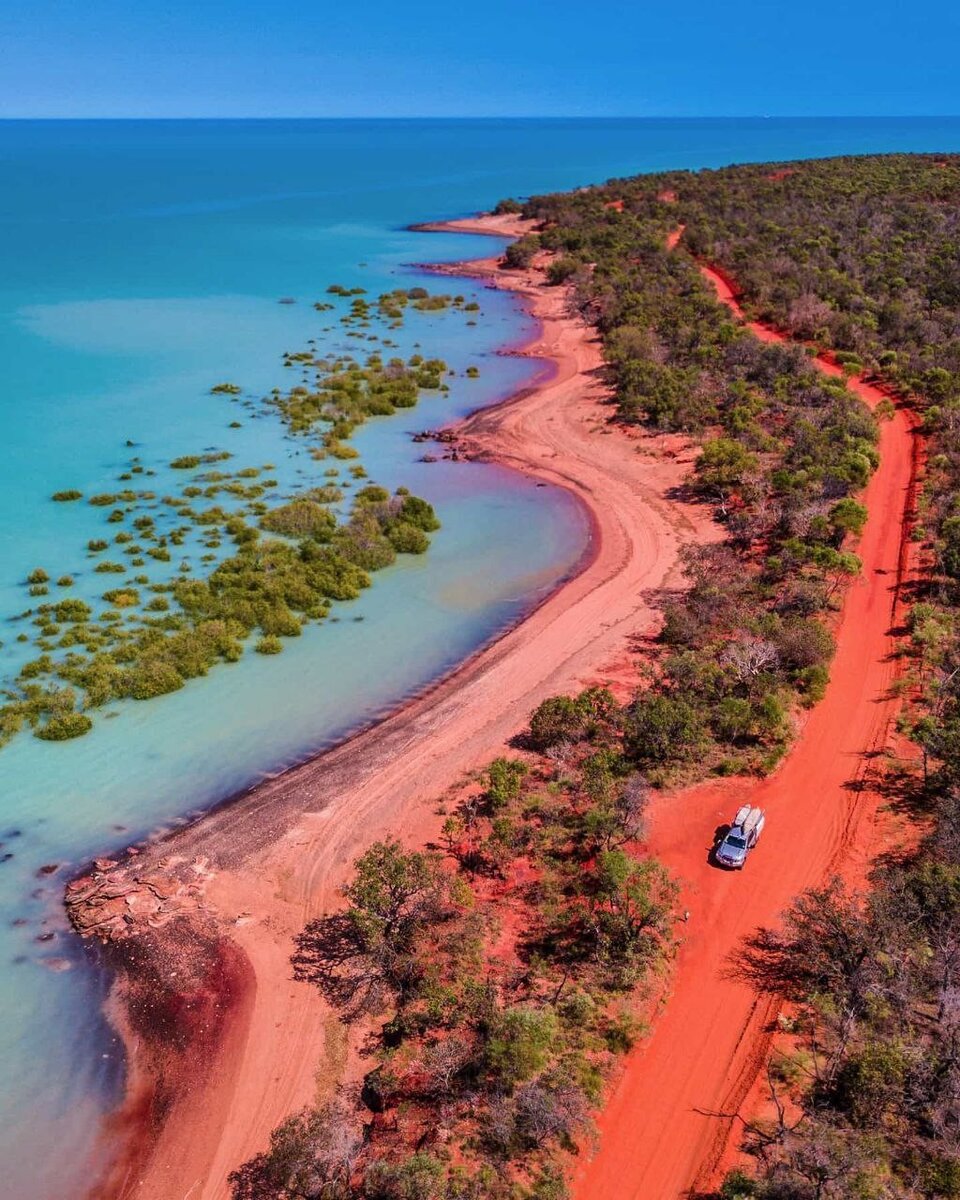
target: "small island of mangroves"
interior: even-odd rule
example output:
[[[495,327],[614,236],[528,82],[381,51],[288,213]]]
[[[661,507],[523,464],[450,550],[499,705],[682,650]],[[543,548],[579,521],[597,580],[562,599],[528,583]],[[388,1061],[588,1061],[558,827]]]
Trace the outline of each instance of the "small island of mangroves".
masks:
[[[370,481],[349,438],[364,421],[416,406],[422,392],[448,393],[446,362],[416,353],[406,359],[383,354],[397,345],[382,332],[401,328],[408,306],[421,313],[480,311],[478,303],[418,287],[393,290],[370,303],[362,290],[333,284],[326,293],[350,307],[337,321],[349,337],[380,345],[363,358],[320,352],[315,337],[301,350],[284,353],[283,367],[298,374],[298,383],[255,399],[234,382],[219,382],[209,389],[251,418],[281,420],[290,436],[305,442],[319,477],[282,496],[271,463],[225,468],[234,456],[225,447],[206,447],[151,468],[140,453],[130,457],[112,489],[88,495],[69,485],[51,494],[52,504],[89,506],[91,525],[82,566],[37,565],[22,582],[30,606],[5,618],[16,642],[37,652],[0,691],[0,748],[25,727],[41,740],[60,741],[86,734],[110,703],[147,700],[173,692],[219,665],[237,662],[246,650],[275,655],[309,623],[329,619],[334,603],[356,599],[375,573],[391,565],[399,555],[425,554],[440,523],[431,505],[402,487],[392,493]],[[103,591],[81,596],[71,591],[81,577],[103,577]],[[160,474],[178,480],[164,495],[145,485]],[[317,313],[336,312],[335,302],[316,301]],[[233,418],[226,428],[239,429],[244,421]]]

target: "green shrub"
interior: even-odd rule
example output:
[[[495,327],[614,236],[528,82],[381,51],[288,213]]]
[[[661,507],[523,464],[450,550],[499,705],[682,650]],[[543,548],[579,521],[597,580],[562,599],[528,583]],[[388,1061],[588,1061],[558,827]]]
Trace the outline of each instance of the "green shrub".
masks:
[[[424,532],[419,528],[405,521],[393,523],[387,530],[387,537],[396,551],[405,554],[422,554],[426,552],[430,544],[429,540]]]
[[[540,248],[540,237],[535,234],[529,234],[510,244],[504,254],[504,263],[506,267],[513,269],[521,269],[529,267]]]
[[[703,745],[705,732],[703,718],[693,705],[686,700],[650,692],[639,696],[627,715],[624,742],[626,753],[640,765],[665,765],[685,760],[693,756]]]
[[[726,1174],[720,1189],[720,1200],[750,1200],[758,1195],[758,1184],[738,1168]]]
[[[122,694],[136,700],[146,700],[178,690],[184,686],[185,681],[173,665],[159,658],[140,660],[131,668],[123,673],[121,686]]]
[[[69,598],[58,601],[53,605],[52,610],[56,620],[61,623],[72,622],[84,622],[89,621],[92,615],[92,609],[86,602],[77,598]]]
[[[429,533],[438,530],[441,526],[433,508],[429,503],[421,498],[408,494],[403,497],[399,512],[398,519]]]
[[[92,727],[92,720],[83,713],[71,712],[52,716],[46,722],[35,729],[35,736],[43,740],[54,741],[68,740],[88,733]]]
[[[140,595],[137,589],[133,588],[117,588],[105,592],[102,597],[107,603],[114,605],[118,608],[125,608],[137,605],[140,601]]]
[[[556,1015],[552,1010],[518,1006],[498,1013],[491,1022],[485,1049],[486,1061],[491,1070],[509,1087],[528,1079],[545,1068],[558,1035],[558,1024]]]
[[[535,749],[542,751],[563,741],[576,741],[582,736],[585,728],[585,716],[576,699],[568,696],[554,696],[546,699],[536,708],[531,716],[529,728],[529,741]]]
[[[563,256],[554,260],[548,265],[546,273],[547,281],[550,285],[556,286],[567,282],[580,270],[582,265],[576,258],[569,256]]]
[[[297,498],[268,512],[260,521],[260,526],[267,531],[294,538],[310,537],[317,541],[326,542],[332,537],[337,525],[335,516],[315,500],[307,498]]]

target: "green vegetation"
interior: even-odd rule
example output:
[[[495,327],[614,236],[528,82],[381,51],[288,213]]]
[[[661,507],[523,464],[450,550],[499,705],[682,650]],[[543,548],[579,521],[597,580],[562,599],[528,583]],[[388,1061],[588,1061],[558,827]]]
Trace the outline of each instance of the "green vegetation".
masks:
[[[59,715],[53,715],[37,730],[37,736],[45,740],[54,741],[67,740],[86,734],[92,727],[92,721],[84,713],[70,712]]]
[[[522,269],[530,266],[541,247],[540,237],[535,234],[529,234],[510,244],[507,248],[504,255],[504,262],[507,268],[516,269]]]
[[[317,541],[325,542],[329,541],[337,527],[336,516],[320,503],[307,496],[302,496],[268,511],[261,520],[260,524],[262,529],[290,537],[309,537]]]
[[[507,253],[507,266],[539,249],[549,251],[548,281],[572,286],[577,304],[598,326],[621,420],[694,435],[702,444],[690,487],[714,512],[727,531],[726,543],[686,553],[684,566],[691,586],[682,603],[668,605],[660,652],[624,721],[627,751],[655,783],[708,772],[767,771],[776,763],[792,737],[792,712],[819,699],[826,682],[833,644],[823,620],[839,600],[842,582],[860,569],[849,542],[861,533],[866,512],[855,497],[877,465],[877,422],[843,381],[822,377],[799,346],[762,343],[730,319],[686,253],[666,249],[667,232],[688,219],[685,196],[713,175],[695,176],[677,204],[657,199],[675,191],[676,176],[643,177],[564,195],[533,197],[522,211],[540,225]]]
[[[442,390],[446,365],[439,359],[424,360],[417,354],[406,363],[399,359],[384,360],[379,354],[370,355],[363,365],[350,358],[324,359],[307,353],[286,356],[287,365],[299,364],[316,372],[313,386],[297,385],[284,394],[275,391],[269,402],[280,414],[293,433],[304,434],[321,428],[321,445],[336,457],[354,456],[355,452],[341,445],[367,417],[390,415],[398,409],[415,406],[420,390]]]
[[[117,585],[100,594],[107,608],[95,615],[88,603],[75,597],[27,611],[13,620],[32,621],[33,633],[18,632],[16,642],[33,644],[39,653],[0,694],[0,746],[24,726],[48,740],[78,736],[91,728],[89,713],[116,699],[144,700],[175,691],[220,663],[236,662],[249,642],[261,654],[277,654],[284,638],[299,636],[306,622],[325,620],[334,602],[355,599],[370,582],[370,574],[391,564],[398,554],[424,554],[439,523],[430,505],[401,489],[396,495],[370,485],[359,488],[349,513],[334,511],[350,482],[306,488],[282,499],[270,499],[278,481],[267,476],[273,465],[218,469],[232,456],[225,450],[210,449],[173,458],[168,467],[187,474],[187,482],[164,497],[131,488],[90,495],[88,505],[105,511],[105,524],[120,526],[112,541],[124,559],[96,558],[93,575],[116,576]],[[445,390],[446,363],[416,354],[406,361],[371,355],[362,363],[345,356],[324,359],[311,349],[284,355],[285,366],[298,369],[299,383],[254,402],[234,383],[215,384],[211,391],[264,416],[279,416],[291,434],[308,441],[311,458],[356,459],[357,451],[346,442],[364,420],[416,405],[422,390]],[[435,296],[420,287],[383,296],[375,312],[354,288],[349,322],[383,317],[384,307],[411,307],[429,312],[463,307],[464,296]],[[50,574],[38,566],[25,581],[31,598],[48,596]],[[135,457],[119,475],[123,481],[154,473]],[[181,559],[178,570],[159,577],[132,572]],[[111,546],[106,537],[91,537],[85,545],[90,556],[99,556]],[[194,574],[190,556],[197,548],[210,552],[197,556],[207,575]],[[80,499],[80,493],[70,488],[54,495],[61,501]],[[58,587],[73,587],[74,575],[60,574]],[[357,462],[350,473],[359,482],[367,473]],[[228,538],[233,553],[216,553]]]
[[[219,563],[205,580],[182,575],[161,589],[171,594],[151,598],[130,624],[119,624],[121,613],[141,608],[147,575],[102,594],[109,607],[95,624],[89,604],[71,597],[37,609],[41,635],[55,639],[51,648],[67,651],[60,657],[45,655],[23,670],[16,689],[7,689],[1,728],[6,739],[26,723],[44,738],[75,736],[91,728],[85,712],[117,699],[144,700],[180,689],[186,681],[206,674],[217,663],[238,661],[247,638],[259,631],[258,653],[277,653],[281,638],[300,636],[304,622],[325,619],[332,601],[355,599],[370,582],[368,573],[393,563],[397,553],[422,553],[439,524],[430,504],[401,490],[395,497],[380,488],[368,487],[358,492],[348,520],[339,525],[334,515],[308,495],[266,512],[262,524],[272,531],[284,534],[284,540],[266,539],[240,516],[220,511],[215,521],[235,543],[236,552]],[[95,571],[124,573],[124,565],[102,560]],[[29,578],[37,581],[47,576],[39,567]],[[30,588],[48,590],[41,582]]]
[[[746,974],[759,992],[786,997],[791,1007],[791,1046],[771,1066],[770,1085],[778,1095],[778,1118],[748,1124],[743,1145],[758,1160],[756,1173],[732,1172],[721,1189],[721,1198],[755,1197],[759,1200],[801,1200],[887,1197],[896,1200],[960,1197],[960,1160],[953,1132],[957,1087],[955,971],[960,944],[960,843],[957,838],[958,757],[940,741],[943,758],[922,787],[909,778],[896,781],[908,801],[933,817],[932,832],[900,861],[888,860],[875,871],[869,896],[852,895],[837,881],[803,894],[787,911],[781,928],[760,930],[750,938],[744,956]]]
[[[922,772],[890,770],[882,786],[896,804],[922,819],[923,837],[877,864],[868,894],[852,894],[835,882],[799,897],[778,927],[751,935],[743,958],[757,990],[788,999],[787,1046],[769,1066],[769,1084],[777,1098],[773,1117],[747,1125],[744,1139],[756,1167],[730,1173],[718,1194],[725,1200],[923,1200],[960,1195],[960,1152],[955,1134],[958,1087],[955,978],[960,937],[960,735],[960,591],[960,334],[960,157],[889,155],[641,177],[569,197],[535,198],[524,213],[552,223],[540,235],[551,251],[598,263],[592,277],[577,277],[578,300],[599,323],[623,418],[707,436],[696,482],[730,528],[730,544],[709,554],[737,554],[726,571],[694,561],[692,603],[669,614],[664,638],[672,650],[647,698],[639,702],[640,729],[626,727],[626,752],[633,758],[702,754],[705,737],[745,728],[756,698],[747,691],[704,704],[702,697],[725,653],[715,641],[712,665],[698,651],[735,618],[772,646],[799,692],[813,699],[823,684],[830,639],[816,618],[854,564],[845,543],[861,530],[866,513],[854,497],[874,464],[874,433],[840,387],[806,378],[802,354],[752,346],[707,295],[683,249],[728,271],[748,315],[770,322],[832,357],[846,374],[863,372],[890,387],[892,400],[877,416],[889,416],[898,397],[909,397],[921,414],[930,449],[917,536],[928,544],[929,574],[915,590],[908,628],[905,728],[923,751]],[[682,223],[680,253],[663,254],[663,237]]]
[[[74,489],[65,489],[52,494],[52,500],[59,502],[68,502],[77,500],[83,497],[81,491]]]
[[[697,257],[719,265],[736,281],[745,311],[830,354],[847,375],[865,372],[920,408],[931,451],[919,513],[932,567],[910,613],[905,728],[923,750],[922,777],[891,775],[883,782],[893,801],[921,817],[922,837],[878,864],[870,895],[851,895],[835,882],[799,898],[778,928],[752,935],[745,958],[755,987],[788,1000],[789,1047],[769,1066],[775,1116],[745,1127],[756,1168],[728,1175],[721,1200],[928,1200],[960,1196],[957,964],[960,959],[960,299],[960,157],[890,155],[643,176],[569,194],[500,202],[498,213],[523,213],[538,229],[506,250],[505,266],[524,267],[544,250],[550,282],[570,284],[576,305],[598,328],[621,420],[694,435],[701,444],[691,490],[715,510],[728,535],[724,544],[686,554],[690,593],[668,609],[659,651],[635,700],[622,708],[603,691],[547,699],[530,718],[529,744],[546,757],[533,764],[497,759],[443,827],[447,854],[458,866],[382,843],[359,861],[345,910],[307,929],[296,965],[339,1003],[388,1016],[372,1040],[378,1059],[362,1094],[373,1119],[343,1099],[300,1115],[276,1131],[270,1148],[233,1177],[239,1200],[308,1195],[514,1200],[564,1196],[565,1153],[581,1140],[606,1059],[630,1042],[629,1012],[611,1013],[611,999],[642,976],[666,943],[664,924],[636,960],[637,917],[670,907],[650,902],[657,866],[626,851],[638,834],[644,783],[714,771],[767,770],[786,746],[795,705],[814,703],[825,686],[832,645],[827,619],[845,581],[860,568],[852,547],[867,514],[857,497],[876,465],[877,424],[843,382],[818,375],[802,348],[759,343],[735,322],[698,275]],[[666,236],[683,225],[680,250],[667,252]]]
[[[269,1148],[232,1175],[235,1200],[272,1200],[297,1194],[377,1200],[396,1197],[556,1200],[567,1195],[564,1180],[572,1154],[591,1138],[591,1116],[614,1062],[631,1047],[639,1027],[634,1014],[640,989],[671,953],[676,888],[659,864],[636,851],[648,789],[623,758],[619,731],[613,698],[596,691],[587,706],[594,719],[563,759],[497,759],[461,794],[443,829],[445,853],[406,851],[395,841],[378,842],[357,860],[343,895],[346,907],[306,926],[293,963],[297,977],[314,983],[349,1021],[361,1021],[371,1062],[358,1098],[341,1097],[297,1114],[274,1131]]]
[[[724,1200],[849,1200],[913,1200],[960,1196],[960,1158],[954,1120],[958,1088],[955,980],[960,934],[960,842],[957,837],[960,788],[960,637],[956,516],[960,503],[960,335],[960,279],[957,268],[960,157],[893,155],[745,168],[659,178],[658,186],[677,190],[676,218],[685,222],[684,241],[694,253],[719,264],[737,281],[746,310],[831,354],[845,370],[866,372],[918,406],[929,441],[928,464],[919,509],[929,571],[915,591],[908,626],[905,729],[923,753],[922,773],[891,769],[883,783],[893,802],[922,821],[924,836],[877,865],[867,895],[849,892],[836,882],[800,896],[778,927],[750,935],[746,951],[747,973],[758,991],[787,997],[791,1007],[789,1044],[770,1068],[770,1086],[779,1094],[778,1117],[748,1125],[744,1145],[755,1157],[755,1169],[730,1173],[720,1192]],[[820,528],[834,548],[863,525],[864,510],[846,496],[821,515]],[[845,475],[854,479],[857,464],[849,462]]]

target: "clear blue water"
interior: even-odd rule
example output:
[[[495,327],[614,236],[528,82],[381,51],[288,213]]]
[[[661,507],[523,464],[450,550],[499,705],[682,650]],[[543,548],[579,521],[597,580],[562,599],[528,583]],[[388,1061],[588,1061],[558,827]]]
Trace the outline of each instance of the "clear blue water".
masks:
[[[0,617],[27,607],[22,580],[35,565],[75,573],[81,594],[96,587],[81,549],[103,512],[49,501],[55,488],[107,491],[132,453],[156,470],[160,495],[169,458],[207,446],[230,448],[237,466],[272,462],[283,490],[316,480],[320,471],[271,421],[260,419],[228,432],[235,410],[207,389],[226,377],[257,394],[285,382],[279,355],[316,336],[323,345],[357,348],[310,307],[330,281],[377,291],[423,281],[411,263],[489,253],[487,239],[413,234],[407,223],[482,209],[501,196],[568,187],[644,170],[869,151],[960,149],[960,120],[905,120],[0,123]],[[531,379],[532,364],[493,353],[525,332],[526,319],[507,296],[480,290],[482,315],[473,329],[456,313],[411,318],[396,336],[408,353],[416,341],[457,368],[451,395],[364,427],[354,441],[372,478],[390,488],[405,484],[435,503],[444,525],[429,554],[379,574],[371,591],[275,659],[252,655],[165,699],[120,709],[85,739],[53,746],[23,735],[0,754],[0,881],[0,1174],[10,1200],[46,1200],[80,1194],[100,1120],[122,1086],[122,1062],[99,1013],[102,983],[63,926],[58,903],[64,873],[94,853],[120,846],[330,742],[454,664],[519,615],[573,566],[587,535],[580,513],[566,497],[491,466],[421,463],[408,434],[494,402]],[[23,654],[7,627],[0,634],[0,671],[7,674]],[[40,866],[63,863],[57,875],[37,876]],[[462,377],[470,363],[482,369],[478,381]]]

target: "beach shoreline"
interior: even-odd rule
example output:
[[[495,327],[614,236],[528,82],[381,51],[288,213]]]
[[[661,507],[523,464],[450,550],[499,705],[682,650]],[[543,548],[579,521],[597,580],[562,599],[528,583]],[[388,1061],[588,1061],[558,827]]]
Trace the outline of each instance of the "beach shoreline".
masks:
[[[679,584],[677,553],[682,543],[716,537],[708,511],[674,495],[692,463],[693,451],[684,439],[624,431],[609,435],[610,404],[596,336],[566,305],[566,289],[544,287],[541,267],[502,273],[496,257],[434,268],[441,273],[478,278],[519,295],[539,324],[528,345],[509,349],[553,364],[548,374],[500,404],[480,410],[454,429],[468,457],[493,461],[564,488],[578,499],[592,524],[589,543],[576,569],[519,621],[431,686],[349,740],[235,797],[133,856],[71,884],[69,902],[75,923],[108,938],[107,959],[117,973],[113,991],[114,1023],[124,1038],[129,1064],[127,1101],[106,1131],[118,1139],[113,1168],[90,1196],[206,1200],[228,1196],[227,1174],[263,1146],[277,1121],[324,1092],[317,1074],[339,1080],[351,1068],[319,995],[289,978],[292,940],[308,919],[331,906],[353,857],[378,836],[396,835],[422,845],[439,824],[434,805],[446,788],[499,752],[524,725],[529,711],[546,695],[631,672],[631,640],[654,632],[662,590]],[[197,972],[191,949],[206,944],[214,962],[228,954],[234,964],[231,987],[220,993],[199,975],[186,987],[167,982],[171,942],[178,950],[178,971]],[[445,222],[419,228],[516,238],[526,229],[513,216]],[[174,1024],[157,1029],[155,1015],[160,1007],[176,1009]]]

